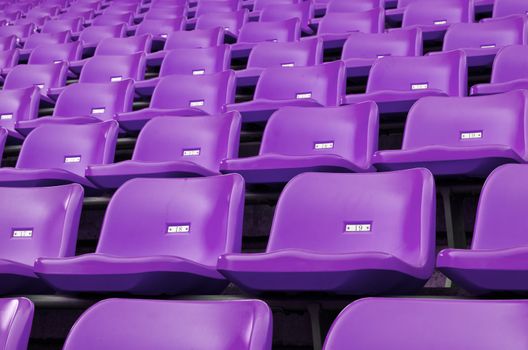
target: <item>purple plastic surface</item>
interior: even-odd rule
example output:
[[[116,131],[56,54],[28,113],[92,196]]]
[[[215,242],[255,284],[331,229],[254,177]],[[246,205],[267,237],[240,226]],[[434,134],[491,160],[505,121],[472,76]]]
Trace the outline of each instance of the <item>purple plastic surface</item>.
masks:
[[[34,310],[34,305],[29,299],[23,298],[4,298],[0,300],[0,341],[3,350],[26,350],[28,345],[32,325]]]

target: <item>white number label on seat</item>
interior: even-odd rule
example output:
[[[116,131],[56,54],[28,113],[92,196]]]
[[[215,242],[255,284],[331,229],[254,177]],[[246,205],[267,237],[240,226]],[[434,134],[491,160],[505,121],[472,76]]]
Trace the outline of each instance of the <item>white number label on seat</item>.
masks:
[[[312,93],[310,92],[306,92],[302,93],[297,93],[296,95],[296,99],[308,99],[312,97]]]
[[[462,140],[469,139],[481,139],[483,136],[483,132],[481,131],[473,131],[469,132],[462,132],[460,133],[460,137]]]
[[[316,142],[314,145],[314,149],[318,150],[325,149],[333,149],[334,147],[334,142],[332,141],[330,142]]]
[[[31,229],[13,229],[12,233],[12,237],[15,238],[31,238],[33,234],[33,230]]]
[[[167,233],[189,233],[190,231],[190,225],[188,224],[185,224],[181,225],[168,225],[167,229]]]
[[[196,148],[198,149],[187,149],[183,150],[183,156],[199,156],[201,151],[200,148]]]
[[[345,232],[371,232],[372,226],[372,224],[370,223],[355,223],[351,224],[346,224],[345,227]]]
[[[416,84],[411,84],[411,90],[421,90],[428,89],[428,83],[414,83]]]

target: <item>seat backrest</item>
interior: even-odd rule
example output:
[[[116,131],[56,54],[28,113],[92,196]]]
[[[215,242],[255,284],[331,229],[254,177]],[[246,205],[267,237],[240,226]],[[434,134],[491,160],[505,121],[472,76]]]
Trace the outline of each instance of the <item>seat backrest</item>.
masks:
[[[255,91],[254,100],[260,99],[277,100],[306,99],[311,99],[316,101],[325,106],[338,106],[341,102],[345,94],[346,82],[344,64],[340,61],[336,61],[314,66],[302,67],[290,67],[268,68],[263,71],[257,83]]]
[[[501,83],[518,79],[528,79],[528,46],[524,45],[512,45],[501,48],[496,55],[493,65],[491,79],[491,83]]]
[[[372,33],[380,33],[384,31],[384,9],[377,8],[372,10],[360,12],[335,12],[326,14],[319,23],[318,34],[344,34],[357,32]]]
[[[20,25],[0,26],[0,37],[8,36],[12,36],[13,35],[17,37],[17,39],[21,39],[26,38],[31,34],[33,33],[34,29],[35,26],[31,23],[28,24]]]
[[[92,116],[103,120],[112,119],[117,113],[128,112],[132,110],[132,106],[134,94],[133,84],[131,80],[122,80],[122,81],[103,83],[79,83],[66,86],[58,98],[53,113],[53,117],[65,117]]]
[[[4,233],[0,239],[0,255],[2,259],[9,260],[33,267],[35,259],[41,257],[62,257],[74,255],[77,233],[83,200],[83,187],[75,183],[63,186],[31,188],[14,188],[4,187],[0,188],[0,228]]]
[[[8,322],[2,322],[0,329],[0,343],[4,344],[4,349],[26,349],[28,344],[34,313],[34,305],[28,298],[5,298],[0,300],[0,318]]]
[[[19,57],[19,52],[17,49],[14,49],[10,50],[0,51],[0,68],[9,68],[14,67],[17,63],[18,65]]]
[[[441,145],[455,147],[471,147],[487,145],[496,145],[509,146],[523,158],[528,159],[526,143],[528,139],[527,121],[528,117],[527,94],[522,91],[514,91],[502,94],[468,97],[428,97],[418,100],[409,111],[405,128],[402,149],[412,149],[434,145]]]
[[[496,18],[499,17],[503,17],[511,15],[524,15],[528,14],[528,3],[523,0],[495,0],[493,8],[493,12],[492,17]]]
[[[197,178],[167,179],[134,179],[127,182],[119,188],[112,198],[106,212],[96,253],[127,257],[158,255],[178,256],[211,267],[216,267],[218,256],[232,252],[240,252],[243,208],[244,202],[244,182],[241,176],[237,174]],[[146,208],[145,203],[150,203]]]
[[[40,97],[39,88],[33,86],[21,89],[5,90],[7,89],[0,90],[0,126],[12,130],[14,130],[15,123],[18,121],[35,119],[38,115]]]
[[[197,18],[195,28],[198,29],[211,29],[221,27],[225,30],[227,30],[235,34],[238,34],[242,26],[247,22],[248,18],[248,13],[247,9],[243,9],[235,12],[231,12],[209,13],[201,15]]]
[[[216,28],[206,29],[197,29],[190,31],[178,31],[170,33],[165,43],[164,49],[169,50],[183,48],[204,48],[222,45],[224,41],[224,30],[221,26]]]
[[[264,302],[257,300],[189,301],[136,300],[130,299],[107,299],[91,307],[80,317],[71,330],[65,343],[64,350],[86,350],[91,346],[102,349],[127,349],[132,350],[149,349],[168,350],[172,348],[183,349],[205,349],[210,347],[213,341],[215,350],[270,350],[272,334],[272,312]],[[113,329],[112,325],[119,324],[118,330]]]
[[[148,122],[139,134],[132,159],[139,161],[171,161],[175,160],[192,162],[212,171],[219,172],[219,165],[222,160],[229,158],[237,158],[238,154],[241,123],[241,118],[238,112],[230,112],[223,115],[187,117],[157,117]]]
[[[293,42],[273,43],[265,42],[255,45],[249,56],[247,66],[249,68],[287,67],[310,66],[321,64],[323,59],[323,44],[321,40],[314,38]]]
[[[448,29],[444,38],[443,47],[444,51],[467,48],[497,48],[514,44],[522,44],[526,43],[526,18],[514,16],[504,19],[490,20],[478,23],[460,23],[451,25]]]
[[[63,31],[65,32],[43,33],[34,33],[28,37],[24,44],[24,49],[33,49],[40,45],[51,45],[65,43],[69,41],[70,37],[70,31]]]
[[[190,75],[195,75],[212,74],[228,70],[230,69],[231,57],[230,45],[222,45],[220,46],[205,48],[191,48],[175,49],[168,52],[161,65],[159,76],[162,77],[173,74]]]
[[[151,100],[150,107],[166,109],[185,108],[195,108],[200,110],[207,114],[217,114],[222,112],[226,104],[234,103],[236,83],[235,82],[235,76],[233,71],[226,71],[214,74],[194,75],[171,75],[161,78],[154,91]]]
[[[93,19],[92,24],[96,26],[103,25],[114,25],[124,23],[128,25],[131,25],[133,21],[133,15],[129,12],[124,13],[105,13]]]
[[[260,16],[260,21],[282,21],[287,20],[293,18],[298,18],[302,27],[306,27],[314,16],[314,10],[313,5],[311,1],[304,1],[297,4],[270,4],[265,6],[262,10]]]
[[[378,146],[378,136],[379,122],[377,105],[371,101],[362,103],[338,107],[284,107],[273,113],[268,121],[263,136],[259,154],[276,154],[300,156],[334,154],[342,157],[363,168],[369,168],[371,164],[371,158]]]
[[[82,46],[80,42],[69,42],[69,43],[49,45],[43,45],[39,46],[32,50],[28,60],[28,64],[43,64],[64,62],[68,62],[77,60],[81,59],[82,55]]]
[[[231,12],[235,11],[239,9],[239,0],[223,0],[225,1],[220,1],[198,2],[198,3],[195,9],[195,17],[198,17],[203,14],[210,13],[227,12]]]
[[[185,17],[187,14],[187,10],[186,6],[178,5],[164,5],[162,6],[152,6],[144,15],[144,19],[172,19],[180,17]]]
[[[359,32],[350,34],[343,47],[341,59],[345,60],[351,58],[381,58],[387,56],[422,56],[422,35],[421,30],[417,28],[412,29],[395,30],[384,33],[363,33]]]
[[[102,40],[97,46],[95,50],[94,56],[101,55],[127,55],[134,54],[139,52],[143,52],[148,53],[151,49],[152,39],[152,35],[148,34],[138,35],[139,36],[116,38],[107,38]]]
[[[56,19],[48,21],[42,26],[41,31],[43,33],[50,33],[67,31],[69,30],[73,32],[77,32],[81,30],[83,20],[79,17],[72,18]]]
[[[490,350],[499,349],[505,346],[510,350],[523,350],[528,342],[528,336],[519,325],[525,323],[528,310],[528,303],[524,300],[477,300],[386,298],[366,298],[354,302],[345,308],[334,322],[327,336],[323,349],[328,350],[363,349],[404,349],[408,350],[437,349],[465,350],[469,349]],[[433,334],[442,334],[438,337],[430,336]],[[419,334],[428,336],[417,336]]]
[[[126,32],[125,30],[126,28],[125,24],[118,24],[116,25],[111,25],[91,26],[85,29],[80,33],[79,37],[79,41],[85,45],[88,44],[93,44],[97,45],[103,40],[109,38],[120,38],[125,36]]]
[[[185,21],[183,17],[179,17],[172,19],[144,19],[137,27],[135,34],[137,35],[146,34],[150,34],[155,37],[159,36],[165,38],[172,32],[182,30],[185,25]]]
[[[58,16],[58,19],[67,19],[80,18],[84,21],[91,20],[94,16],[94,9],[91,9],[87,7],[72,7],[68,8],[67,12],[63,13]]]
[[[384,9],[384,1],[376,0],[357,0],[353,1],[343,0],[330,0],[327,6],[326,13],[341,12],[359,12],[366,11],[377,8]]]
[[[66,85],[66,81],[68,69],[67,64],[63,62],[58,63],[18,65],[12,68],[6,76],[3,88],[6,90],[23,88],[36,86],[44,92],[51,88],[61,87]]]
[[[100,83],[121,81],[126,79],[143,80],[144,78],[146,67],[146,55],[142,52],[138,52],[130,55],[120,55],[116,56],[98,55],[91,58],[86,62],[82,70],[79,78],[79,82],[86,83]]]
[[[479,201],[472,245],[472,249],[508,249],[528,246],[528,219],[523,208],[528,198],[528,187],[524,177],[528,174],[528,165],[511,164],[502,166],[494,170],[487,179],[482,190]]]
[[[425,56],[409,57],[385,57],[376,61],[371,68],[366,90],[367,92],[371,92],[387,90],[400,91],[407,91],[433,89],[439,90],[451,96],[465,96],[467,93],[467,68],[465,53],[458,51],[448,52]]]
[[[299,0],[255,0],[254,3],[253,7],[253,11],[258,11],[262,10],[265,6],[269,5],[290,4],[297,4],[301,1]]]
[[[0,37],[0,51],[12,50],[16,48],[17,44],[16,36],[12,35],[10,36],[6,36]]]
[[[296,18],[292,18],[284,21],[262,22],[248,22],[243,25],[239,33],[238,42],[290,42],[299,40],[301,35],[300,20]]]
[[[297,176],[288,183],[281,194],[274,215],[267,251],[271,252],[283,249],[296,249],[329,254],[341,254],[363,252],[378,252],[392,255],[413,266],[419,266],[432,272],[434,267],[435,223],[435,188],[433,176],[427,169],[416,168],[408,170],[380,173],[348,174],[322,173],[305,173]]]
[[[474,22],[474,4],[473,0],[432,0],[428,1],[416,1],[409,4],[405,7],[402,22],[402,26],[403,28],[416,25],[442,25],[458,23],[469,23]]]

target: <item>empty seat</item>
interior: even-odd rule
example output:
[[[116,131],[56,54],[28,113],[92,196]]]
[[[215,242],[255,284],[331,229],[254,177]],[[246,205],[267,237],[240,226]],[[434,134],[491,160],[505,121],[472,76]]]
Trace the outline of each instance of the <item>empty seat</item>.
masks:
[[[5,298],[0,300],[0,319],[7,321],[2,323],[0,327],[0,341],[2,342],[4,350],[19,349],[27,349],[33,319],[34,309],[34,305],[29,299],[23,298]]]
[[[117,113],[131,111],[134,93],[133,84],[131,80],[125,80],[121,81],[104,83],[80,83],[69,85],[65,88],[58,98],[53,111],[53,116],[49,117],[41,117],[33,120],[16,122],[16,130],[25,136],[38,126],[48,124],[73,124],[96,123],[102,120],[106,120],[114,118]]]
[[[250,16],[250,20],[254,21],[258,21],[261,13],[262,9],[269,5],[290,4],[297,4],[301,2],[300,0],[254,0],[253,2],[249,1],[244,1],[242,6],[251,9]]]
[[[91,21],[92,25],[96,26],[103,25],[115,25],[123,23],[127,25],[133,25],[133,14],[129,12],[124,13],[104,13],[101,15],[96,17]]]
[[[393,170],[418,167],[426,167],[436,175],[458,175],[486,177],[492,170],[501,164],[515,162],[523,163],[528,160],[525,142],[525,137],[528,120],[526,93],[521,90],[504,94],[476,97],[428,97],[418,100],[408,114],[401,150],[378,151],[373,158],[374,165],[381,170]]]
[[[144,109],[126,113],[118,113],[117,118],[122,128],[128,131],[135,131],[140,130],[147,121],[157,116],[183,116],[212,115],[224,112],[226,105],[234,102],[235,94],[235,79],[233,71],[227,71],[214,74],[192,75],[170,75],[160,79],[153,92],[149,107]]]
[[[154,39],[158,40],[162,40],[166,39],[171,32],[182,30],[185,26],[185,22],[183,17],[172,19],[144,19],[137,27],[135,31],[135,35],[148,34],[152,35]]]
[[[75,245],[83,200],[83,188],[76,183],[62,186],[31,188],[18,188],[0,187],[0,216],[1,228],[4,233],[0,247],[0,275],[3,281],[0,287],[1,294],[50,292],[50,288],[34,273],[34,260],[39,257],[67,257],[75,254]],[[5,335],[0,327],[0,338]]]
[[[53,33],[66,31],[70,31],[74,33],[79,32],[82,28],[83,20],[79,17],[72,18],[56,19],[48,21],[42,26],[41,31],[43,33]]]
[[[40,97],[39,88],[34,86],[33,86],[22,89],[5,90],[0,90],[0,126],[8,132],[8,136],[16,140],[22,140],[23,136],[15,130],[15,125],[17,121],[37,119],[38,114]],[[2,146],[2,151],[5,140],[5,135],[2,133],[4,139],[0,143]]]
[[[272,314],[270,309],[264,302],[257,300],[179,301],[119,299],[109,299],[98,303],[85,311],[70,331],[63,350],[78,350],[87,349],[91,346],[101,349],[127,349],[131,350],[150,349],[167,350],[172,348],[185,349],[206,349],[213,345],[216,350],[271,350],[272,326]],[[112,327],[119,324],[119,333]]]
[[[241,57],[247,57],[251,50],[257,43],[264,42],[289,42],[298,41],[301,35],[300,30],[300,21],[296,17],[285,21],[261,22],[248,22],[243,25],[240,31],[237,43],[232,45],[233,56],[238,58]]]
[[[357,0],[353,1],[343,0],[329,0],[326,9],[326,14],[336,12],[359,12],[371,10],[377,8],[383,9],[383,3],[379,0]]]
[[[236,11],[240,9],[240,2],[237,0],[225,0],[219,1],[199,2],[196,7],[189,9],[188,16],[190,17],[195,16],[193,17],[198,17],[203,14],[210,13],[228,12],[232,12]]]
[[[63,32],[45,33],[35,33],[29,36],[27,40],[25,41],[22,52],[28,55],[33,49],[41,45],[50,45],[66,43],[70,40],[70,33],[67,31]]]
[[[262,10],[260,16],[260,21],[264,22],[275,21],[282,21],[297,17],[300,21],[301,30],[307,34],[312,34],[313,32],[309,25],[314,15],[314,9],[311,1],[304,1],[297,4],[273,4],[265,6]]]
[[[362,76],[368,76],[371,66],[380,58],[388,56],[422,56],[422,37],[420,29],[416,29],[395,30],[384,33],[350,33],[343,47],[341,58],[345,63],[347,70],[347,76],[351,77]]]
[[[19,60],[19,50],[15,49],[10,50],[0,51],[0,68],[2,71],[2,75],[6,75],[5,74],[4,72],[8,71],[13,67],[17,65]]]
[[[216,260],[220,254],[240,251],[244,192],[243,178],[235,174],[220,176],[184,179],[134,179],[127,182],[114,194],[107,209],[96,252],[66,259],[38,259],[35,264],[35,272],[57,290],[65,292],[126,292],[136,294],[160,294],[219,293],[229,284],[216,269]]]
[[[239,32],[243,25],[247,22],[248,18],[248,14],[247,10],[237,10],[239,11],[228,13],[210,13],[202,15],[197,18],[196,22],[195,29],[211,29],[219,27],[223,27],[224,31],[225,40],[228,41],[235,42],[238,37]]]
[[[471,87],[471,95],[482,95],[500,93],[518,89],[528,89],[528,46],[522,45],[507,46],[499,50],[495,58],[493,65],[490,84],[478,84]]]
[[[377,150],[378,136],[378,115],[376,103],[367,102],[354,105],[339,107],[287,107],[279,109],[270,118],[266,126],[258,156],[235,159],[227,159],[222,162],[220,170],[225,173],[238,173],[242,175],[247,183],[285,183],[298,174],[305,172],[366,172],[375,170],[371,164],[372,154]]]
[[[124,37],[126,33],[124,24],[118,24],[116,25],[92,26],[85,29],[79,34],[79,38],[78,40],[82,43],[84,52],[89,52],[94,50],[99,43],[105,39],[110,38],[119,38]]]
[[[143,19],[165,19],[181,17],[185,17],[186,14],[188,14],[188,8],[182,4],[170,3],[172,4],[163,5],[151,6],[146,13],[142,14]]]
[[[358,174],[306,173],[297,176],[288,183],[282,192],[276,208],[268,245],[265,253],[225,254],[218,259],[218,270],[232,282],[248,292],[261,292],[282,291],[291,292],[314,291],[344,294],[370,294],[406,292],[419,288],[431,277],[434,267],[435,223],[435,189],[433,177],[427,169],[413,169],[404,171],[388,173]]]
[[[17,42],[22,41],[27,38],[27,37],[33,33],[35,26],[32,24],[27,24],[23,25],[16,25],[4,26],[0,26],[0,37],[10,36],[14,35],[17,39],[16,38]]]
[[[526,19],[520,16],[507,18],[476,23],[465,23],[453,24],[447,31],[444,39],[443,48],[444,51],[460,49],[466,54],[469,66],[478,66],[491,65],[495,56],[499,49],[507,45],[520,44],[525,44],[527,39],[528,31],[526,27]]]
[[[227,105],[227,111],[237,110],[241,113],[244,122],[262,122],[267,120],[274,111],[282,107],[291,106],[317,107],[326,106],[336,106],[340,105],[345,93],[346,78],[343,62],[337,61],[314,66],[304,67],[289,67],[267,68],[261,74],[256,86],[254,97],[252,101]]]
[[[196,75],[213,74],[229,70],[231,61],[231,53],[229,44],[220,46],[205,48],[193,48],[175,49],[168,52],[163,60],[158,77],[142,81],[136,82],[135,87],[137,93],[143,96],[148,96],[152,95],[154,89],[161,79],[167,76],[176,74],[185,75]]]
[[[444,35],[446,30],[453,24],[458,23],[470,23],[474,21],[474,9],[473,0],[432,0],[428,1],[416,1],[408,5],[405,9],[403,16],[402,28],[413,27],[419,27],[422,31],[424,40],[441,40]]]
[[[317,35],[325,42],[325,48],[329,48],[329,49],[341,47],[350,34],[355,32],[374,33],[382,33],[384,30],[384,10],[379,8],[368,11],[348,13],[344,12],[329,13],[319,22]]]
[[[412,3],[417,2],[428,2],[431,0],[397,0],[396,3],[396,8],[391,8],[386,10],[386,17],[388,22],[391,23],[397,23],[402,21],[404,12],[407,6]],[[386,6],[388,1],[390,0],[385,0],[385,4]],[[434,5],[438,6],[439,5],[434,4]]]
[[[469,349],[492,350],[507,348],[511,350],[523,350],[528,341],[528,337],[519,325],[525,323],[528,304],[525,300],[475,300],[388,298],[368,298],[354,302],[345,308],[334,322],[327,336],[323,349],[328,350],[363,349],[387,349],[392,348],[413,350],[420,349],[438,349],[465,350]]]
[[[356,103],[361,101],[372,100],[378,103],[381,113],[398,113],[407,112],[417,99],[428,96],[465,96],[467,92],[467,71],[465,53],[458,51],[451,51],[434,55],[415,57],[394,57],[390,56],[377,60],[372,66],[368,80],[365,94],[352,94],[346,96],[346,103]]]
[[[323,63],[323,48],[322,41],[316,38],[312,38],[293,42],[275,43],[266,42],[257,44],[250,53],[246,69],[235,71],[237,79],[237,86],[255,86],[261,74],[266,68],[273,67],[289,67],[312,66]]]
[[[95,187],[90,181],[85,178],[85,170],[88,164],[105,164],[113,162],[118,130],[118,125],[114,120],[105,122],[82,125],[42,125],[31,132],[26,138],[23,144],[15,168],[0,168],[0,186],[25,187],[51,186],[69,183],[77,183],[91,188]]]
[[[81,43],[77,42],[69,42],[69,43],[39,46],[32,50],[31,54],[29,55],[28,64],[43,64],[64,62],[68,63],[73,61],[78,60],[82,57],[82,47]]]
[[[190,177],[219,175],[220,162],[227,158],[236,158],[238,154],[241,121],[239,113],[232,112],[224,115],[197,117],[157,117],[148,122],[140,132],[131,160],[112,164],[88,167],[86,173],[87,178],[101,188],[112,189],[117,188],[130,179],[138,177]]]
[[[93,9],[80,7],[79,8],[75,7],[69,7],[67,11],[61,14],[56,18],[61,19],[68,19],[81,18],[82,22],[89,21],[94,17],[95,12]]]
[[[12,35],[10,36],[6,36],[0,37],[0,51],[12,50],[16,48],[17,46],[17,40],[16,36]]]
[[[524,177],[528,175],[528,165],[509,164],[498,168],[490,174],[485,183],[480,196],[472,243],[470,249],[444,249],[438,254],[437,265],[438,269],[453,281],[456,285],[476,294],[506,291],[524,292],[528,290],[528,284],[525,278],[528,272],[525,262],[528,255],[528,243],[526,239],[526,229],[528,225],[523,205],[528,198],[528,188]]]
[[[493,8],[493,12],[492,17],[496,18],[499,17],[503,17],[513,15],[524,15],[528,14],[528,3],[523,0],[495,0]]]

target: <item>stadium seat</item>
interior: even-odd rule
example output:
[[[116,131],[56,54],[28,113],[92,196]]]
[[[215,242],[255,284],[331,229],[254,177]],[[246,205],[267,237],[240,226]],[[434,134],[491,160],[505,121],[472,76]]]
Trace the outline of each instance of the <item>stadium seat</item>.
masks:
[[[428,97],[420,99],[411,109],[408,115],[401,150],[387,150],[377,152],[373,158],[374,165],[380,170],[394,170],[421,167],[428,168],[434,175],[450,176],[455,175],[485,177],[495,168],[505,163],[525,163],[528,159],[525,143],[525,131],[528,127],[527,94],[521,90],[504,94],[476,97]]]
[[[239,0],[224,0],[222,1],[213,1],[199,2],[196,7],[189,9],[188,13],[188,17],[199,17],[199,16],[207,13],[234,12],[240,9],[239,6],[240,3]]]
[[[342,0],[329,0],[326,9],[326,14],[331,13],[356,12],[361,12],[370,10],[378,8],[383,9],[382,1],[378,0],[358,0],[354,1]]]
[[[528,188],[524,177],[528,174],[528,165],[509,164],[497,168],[487,179],[481,193],[477,213],[471,248],[467,249],[444,249],[438,254],[437,265],[438,269],[448,277],[457,285],[474,294],[509,291],[524,292],[528,290],[528,284],[525,278],[528,272],[525,262],[528,255],[528,244],[525,235],[528,224],[524,210],[524,204],[528,197]]]
[[[135,31],[135,36],[144,34],[148,34],[152,35],[154,40],[160,40],[164,41],[168,36],[172,32],[182,30],[185,26],[185,21],[183,17],[172,19],[144,19],[137,27]]]
[[[123,24],[118,24],[116,25],[92,26],[85,29],[80,33],[78,39],[82,44],[84,53],[92,52],[96,48],[99,43],[105,39],[110,38],[120,38],[125,36],[126,32],[126,26]]]
[[[10,36],[4,36],[0,37],[0,51],[12,50],[16,48],[17,46],[17,42],[15,34]]]
[[[262,9],[269,5],[274,5],[285,4],[283,5],[297,4],[301,2],[301,0],[256,0],[254,1],[244,1],[243,4],[250,7],[251,11],[249,15],[251,21],[257,21],[259,20]]]
[[[334,322],[326,338],[323,350],[368,349],[386,349],[390,348],[411,350],[428,349],[438,349],[465,350],[469,349],[490,350],[502,349],[521,350],[525,348],[528,338],[522,327],[516,326],[525,323],[528,305],[525,300],[474,300],[390,298],[367,298],[354,302],[345,308]]]
[[[237,79],[237,86],[255,86],[261,74],[266,68],[275,67],[291,67],[314,66],[323,63],[323,50],[322,41],[316,38],[312,38],[304,40],[292,42],[274,43],[266,42],[257,44],[252,50],[249,56],[246,69],[235,71]]]
[[[78,7],[71,7],[64,13],[61,14],[56,18],[61,20],[66,19],[70,19],[81,18],[82,22],[89,21],[94,17],[95,13],[94,9]]]
[[[238,154],[241,121],[238,112],[232,112],[224,115],[196,117],[157,117],[148,122],[140,133],[131,160],[105,165],[89,166],[86,171],[87,178],[101,188],[110,189],[115,189],[130,179],[140,177],[191,177],[219,175],[220,162],[227,158],[236,158]]]
[[[59,96],[56,102],[52,117],[41,117],[36,119],[25,121],[20,121],[16,123],[16,130],[24,135],[29,134],[33,129],[46,124],[76,124],[97,123],[103,120],[108,120],[114,118],[117,113],[131,111],[134,93],[132,80],[124,80],[123,81],[104,83],[80,83],[68,85]]]
[[[0,318],[3,322],[0,325],[0,341],[3,345],[3,349],[8,350],[27,349],[33,319],[34,309],[33,303],[28,298],[5,298],[0,300]]]
[[[188,14],[188,9],[186,6],[178,5],[174,5],[170,5],[156,6],[152,6],[146,13],[142,14],[142,19],[174,19],[180,17],[184,17]]]
[[[431,276],[434,269],[435,221],[435,189],[433,177],[427,169],[414,169],[390,173],[358,174],[306,173],[297,176],[288,183],[282,192],[276,208],[267,248],[265,253],[224,254],[218,258],[218,270],[232,282],[247,292],[325,292],[354,295],[407,292],[420,288]]]
[[[50,288],[34,273],[33,263],[37,257],[65,257],[75,255],[75,246],[83,199],[83,188],[76,183],[62,186],[31,188],[18,188],[0,187],[0,208],[1,226],[3,233],[0,247],[0,275],[3,281],[0,287],[0,294],[37,293],[50,292]],[[0,339],[5,334],[0,330]]]
[[[262,22],[284,21],[293,18],[298,18],[300,21],[300,26],[303,33],[309,34],[313,34],[313,30],[309,26],[312,18],[314,17],[314,9],[311,1],[304,1],[297,4],[275,4],[267,5],[262,9],[259,20]]]
[[[285,183],[300,173],[309,172],[363,172],[376,171],[371,164],[372,154],[377,150],[379,122],[376,103],[371,102],[365,102],[360,104],[338,107],[287,107],[279,109],[270,118],[266,126],[258,156],[233,159],[227,159],[221,162],[220,170],[225,173],[238,173],[242,175],[247,183]]]
[[[17,49],[12,49],[14,50],[10,50],[0,51],[0,68],[2,71],[2,75],[5,75],[10,69],[18,64],[19,58],[19,50]]]
[[[160,79],[153,92],[149,107],[147,108],[131,112],[118,113],[116,118],[119,122],[121,127],[127,131],[139,131],[147,121],[157,116],[183,116],[212,115],[224,112],[226,105],[234,102],[235,94],[235,77],[233,71],[226,71],[220,73],[205,75],[171,75]]]
[[[228,13],[210,13],[202,15],[197,18],[195,28],[193,29],[213,29],[221,26],[224,30],[224,40],[233,42],[237,40],[241,28],[248,21],[248,13],[246,9]]]
[[[369,76],[365,94],[351,94],[346,96],[346,103],[350,104],[370,100],[377,102],[381,113],[398,113],[407,112],[418,99],[428,96],[465,96],[467,92],[467,71],[465,53],[458,51],[451,51],[434,55],[415,57],[385,57],[375,62],[372,67]]]
[[[22,42],[34,32],[35,26],[32,24],[27,24],[23,25],[16,25],[4,26],[0,26],[0,37],[12,36],[13,34],[16,38],[17,43],[18,42]]]
[[[230,104],[225,108],[229,111],[235,110],[240,112],[244,122],[265,122],[274,111],[282,107],[291,106],[311,107],[332,106],[337,106],[341,103],[345,93],[346,78],[344,64],[339,61],[314,66],[304,67],[288,67],[268,68],[263,71],[257,83],[253,101]]]
[[[471,87],[471,95],[483,95],[500,93],[518,89],[528,89],[528,46],[522,45],[507,46],[499,50],[495,58],[493,65],[490,84],[478,84]]]
[[[461,23],[451,25],[447,31],[444,40],[443,47],[443,51],[456,50],[461,50],[466,54],[468,66],[491,66],[494,58],[499,49],[505,46],[518,44],[521,45],[527,43],[528,28],[526,24],[527,19],[520,16],[517,16],[504,19],[491,20],[478,23]]]
[[[169,300],[108,299],[100,302],[85,311],[70,331],[63,350],[84,350],[92,348],[105,349],[124,349],[133,350],[148,349],[167,350],[176,348],[181,349],[205,349],[214,345],[215,350],[271,350],[272,326],[272,314],[270,309],[264,302],[257,300],[180,301]],[[119,325],[119,332],[115,331],[115,325]]]
[[[134,17],[132,13],[128,12],[123,13],[104,13],[101,15],[96,17],[91,21],[91,25],[95,26],[106,25],[104,26],[111,25],[115,25],[123,23],[127,25],[133,25],[133,21]]]
[[[351,77],[364,76],[368,76],[371,66],[380,58],[388,56],[422,56],[422,37],[420,28],[413,28],[415,29],[395,30],[384,33],[350,33],[344,44],[342,52],[341,59],[345,64],[347,71],[347,76]]]
[[[15,130],[15,125],[17,121],[36,119],[38,115],[40,95],[39,90],[35,85],[24,89],[4,90],[0,90],[0,127],[8,131],[8,136],[14,140],[23,140],[23,136]],[[3,147],[5,140],[5,136],[2,136],[4,140],[0,142],[3,152]]]
[[[223,253],[240,252],[244,191],[244,181],[238,174],[185,179],[133,179],[124,184],[113,196],[106,212],[96,252],[65,259],[38,259],[35,263],[35,273],[57,290],[64,292],[118,292],[149,295],[162,294],[219,293],[229,284],[216,269],[216,259]]]
[[[59,32],[70,31],[73,33],[77,33],[82,29],[83,19],[79,17],[75,17],[73,18],[55,19],[48,21],[42,26],[41,31],[43,33],[54,33]]]
[[[24,43],[23,48],[20,52],[21,58],[27,59],[32,50],[39,46],[47,46],[57,44],[62,44],[70,41],[70,34],[69,30],[64,32],[42,33],[35,33],[31,35],[27,38]]]
[[[69,42],[69,43],[49,45],[45,45],[39,46],[33,49],[28,59],[28,64],[44,64],[64,62],[69,63],[73,61],[81,59],[82,55],[82,47],[81,43],[77,42]]]
[[[42,125],[31,132],[26,138],[23,144],[15,168],[0,168],[0,186],[21,187],[28,187],[51,186],[69,183],[78,183],[89,188],[96,187],[85,178],[85,170],[88,164],[105,164],[113,162],[114,154],[117,141],[118,125],[115,121],[106,121],[106,122],[77,125]]]
[[[528,3],[523,0],[495,0],[493,8],[493,12],[492,17],[495,18],[502,17],[506,17],[512,15],[524,15],[528,14]]]
[[[164,77],[176,74],[185,75],[208,75],[222,72],[230,69],[231,57],[230,45],[222,45],[220,46],[205,48],[185,48],[172,50],[167,53],[161,65],[158,77],[146,80],[135,82],[135,92],[142,96],[151,96],[156,86]]]

